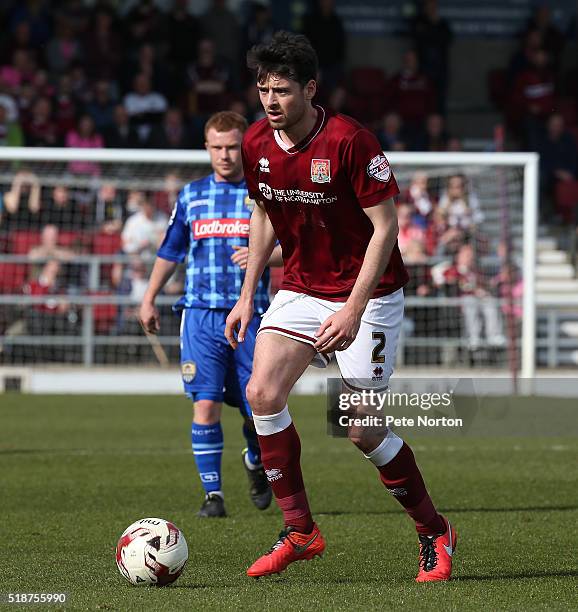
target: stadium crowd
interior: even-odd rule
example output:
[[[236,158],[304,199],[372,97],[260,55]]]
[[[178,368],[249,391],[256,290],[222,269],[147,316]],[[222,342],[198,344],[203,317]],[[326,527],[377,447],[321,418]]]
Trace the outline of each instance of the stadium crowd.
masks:
[[[230,10],[224,0],[213,0],[200,18],[188,13],[186,0],[175,0],[166,13],[151,0],[140,0],[124,15],[112,3],[98,2],[89,7],[81,1],[27,0],[1,3],[0,26],[5,34],[0,45],[0,142],[1,146],[183,149],[204,148],[203,127],[210,113],[231,108],[253,121],[263,116],[257,92],[243,61],[246,48],[269,39],[277,28],[269,2],[247,2],[239,14]],[[147,274],[146,254],[154,253],[180,185],[191,179],[175,170],[166,173],[164,188],[147,192],[120,188],[103,176],[99,163],[74,161],[65,169],[68,176],[82,178],[89,187],[78,188],[64,184],[44,184],[34,168],[20,167],[0,195],[0,252],[30,256],[36,265],[0,264],[0,292],[11,293],[23,289],[32,295],[88,291],[87,273],[72,261],[75,254],[132,255],[131,264],[102,265],[100,289],[140,298]],[[439,15],[436,0],[427,0],[411,23],[401,66],[387,71],[372,66],[345,71],[348,38],[331,0],[319,0],[304,17],[301,30],[310,38],[321,60],[319,102],[353,116],[374,130],[386,151],[460,151],[463,142],[447,129],[450,48],[453,36],[449,22]],[[520,273],[505,255],[492,270],[480,270],[476,262],[490,251],[490,240],[481,233],[482,205],[464,175],[453,175],[442,180],[417,172],[403,187],[398,203],[400,247],[413,279],[406,293],[418,296],[472,296],[461,317],[471,350],[479,348],[483,320],[487,343],[500,348],[504,343],[504,322],[495,305],[478,297],[520,295]],[[556,207],[559,184],[578,184],[577,80],[562,71],[561,60],[565,37],[551,22],[547,6],[542,4],[520,37],[520,47],[504,68],[487,76],[490,97],[503,114],[510,142],[520,149],[541,152],[543,202],[572,220],[575,210]],[[129,308],[106,312],[104,330],[111,333],[135,332]],[[80,323],[65,303],[35,308],[44,316],[64,317],[69,327]],[[430,319],[422,311],[408,308],[408,323],[414,329]],[[504,306],[501,313],[519,319],[519,310]],[[170,291],[179,292],[178,278]]]

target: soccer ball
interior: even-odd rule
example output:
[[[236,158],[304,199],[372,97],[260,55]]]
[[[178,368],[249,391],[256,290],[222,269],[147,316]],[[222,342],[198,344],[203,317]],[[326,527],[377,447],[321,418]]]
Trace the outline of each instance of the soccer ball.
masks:
[[[164,586],[173,582],[181,575],[188,558],[188,548],[183,533],[171,522],[157,518],[144,518],[130,525],[122,534],[117,544],[116,551],[116,564],[121,574],[131,583],[135,585],[147,585]]]

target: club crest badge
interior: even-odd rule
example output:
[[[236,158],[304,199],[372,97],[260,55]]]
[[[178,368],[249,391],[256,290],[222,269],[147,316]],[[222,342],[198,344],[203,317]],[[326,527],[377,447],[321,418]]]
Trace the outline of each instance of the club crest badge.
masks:
[[[273,196],[272,190],[271,188],[268,184],[264,183],[259,183],[258,187],[260,191],[266,199],[271,200],[272,200]]]
[[[312,159],[311,164],[311,178],[312,182],[317,183],[328,183],[331,181],[330,166],[330,159]]]
[[[186,361],[188,362],[183,362],[181,366],[183,382],[187,383],[191,383],[195,377],[197,368],[196,363],[191,361]]]

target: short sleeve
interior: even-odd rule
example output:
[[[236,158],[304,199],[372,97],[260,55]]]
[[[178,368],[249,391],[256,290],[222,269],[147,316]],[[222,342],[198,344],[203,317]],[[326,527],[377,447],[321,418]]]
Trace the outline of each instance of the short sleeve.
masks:
[[[344,169],[350,180],[353,189],[361,206],[365,208],[370,207],[399,194],[398,186],[388,161],[376,137],[369,130],[361,129],[356,132],[347,145],[343,159]]]
[[[180,197],[176,201],[170,218],[165,236],[163,241],[157,252],[157,256],[163,259],[177,263],[183,262],[187,254],[190,241],[190,230],[186,222],[184,207]]]

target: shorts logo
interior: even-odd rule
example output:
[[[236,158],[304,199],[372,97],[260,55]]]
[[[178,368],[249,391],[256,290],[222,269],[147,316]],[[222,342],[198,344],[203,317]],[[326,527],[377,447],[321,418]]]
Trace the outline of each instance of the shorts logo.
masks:
[[[268,481],[271,482],[281,479],[283,475],[280,469],[274,468],[266,470],[265,469],[265,473]]]
[[[246,239],[249,235],[249,219],[236,219],[226,218],[224,219],[203,219],[195,220],[192,225],[193,237],[196,240],[215,237],[220,238],[242,237]]]
[[[181,363],[182,378],[185,383],[191,383],[196,375],[197,368],[196,363],[191,361]]]
[[[407,491],[404,487],[401,487],[397,488],[392,488],[387,490],[394,496],[397,497],[401,497],[407,495]]]
[[[271,187],[265,183],[259,183],[259,189],[266,199],[271,200],[273,196]]]
[[[266,173],[270,173],[269,163],[270,163],[268,159],[266,157],[262,157],[259,161],[259,168],[260,172]]]
[[[330,159],[312,159],[311,164],[311,178],[312,182],[317,183],[328,183],[331,181],[330,168]]]
[[[381,381],[383,378],[383,368],[380,366],[378,366],[373,369],[372,373],[373,375],[371,380],[374,381]]]
[[[206,472],[204,473],[200,473],[200,477],[202,482],[205,483],[211,483],[216,482],[220,479],[217,472]]]
[[[380,154],[371,159],[367,167],[367,172],[368,176],[385,183],[389,181],[391,177],[391,170],[387,159],[384,155]]]

